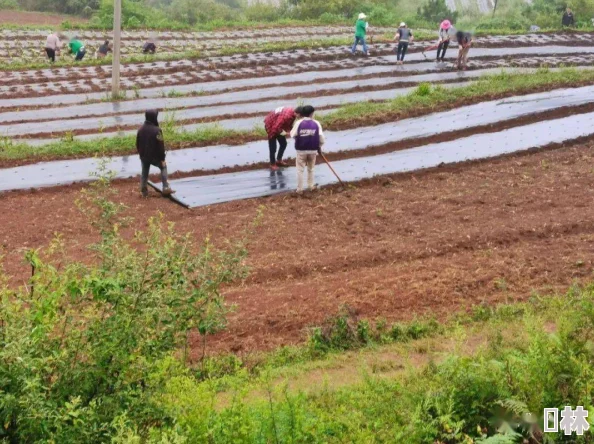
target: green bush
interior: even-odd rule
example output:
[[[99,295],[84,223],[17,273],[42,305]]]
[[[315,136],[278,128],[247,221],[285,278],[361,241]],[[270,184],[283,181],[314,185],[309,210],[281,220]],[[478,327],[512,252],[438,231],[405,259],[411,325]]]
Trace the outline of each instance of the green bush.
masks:
[[[458,12],[453,12],[449,10],[444,0],[428,0],[427,2],[419,7],[417,13],[418,17],[428,22],[433,23],[437,26],[442,20],[447,19],[454,23],[458,16]]]
[[[243,248],[235,247],[226,252],[218,252],[206,241],[199,250],[189,236],[179,235],[159,218],[151,219],[146,232],[138,232],[132,241],[121,237],[121,206],[109,200],[109,181],[102,178],[79,201],[80,208],[89,215],[102,240],[92,247],[95,266],[69,261],[61,254],[62,246],[59,240],[43,251],[29,251],[26,257],[31,269],[31,277],[27,285],[17,291],[4,285],[0,290],[0,440],[10,442],[32,442],[94,443],[110,441],[123,414],[142,435],[154,423],[168,424],[168,417],[152,400],[171,376],[187,374],[184,368],[189,332],[195,331],[203,338],[225,327],[227,309],[219,292],[220,285],[242,275]],[[171,357],[178,352],[180,360]]]
[[[8,10],[12,10],[20,8],[19,7],[17,0],[0,0],[0,9]]]

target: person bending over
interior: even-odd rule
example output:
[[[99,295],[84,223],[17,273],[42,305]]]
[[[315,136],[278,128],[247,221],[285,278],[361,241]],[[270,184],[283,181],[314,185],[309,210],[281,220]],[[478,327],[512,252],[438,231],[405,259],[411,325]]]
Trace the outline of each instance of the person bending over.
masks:
[[[472,44],[472,35],[467,32],[458,31],[456,34],[457,41],[459,46],[459,50],[458,54],[457,63],[458,70],[466,70],[467,68],[468,55],[470,48]]]
[[[296,119],[301,109],[299,107],[294,110],[290,107],[280,107],[266,115],[264,122],[265,129],[267,133],[268,139],[270,159],[270,168],[274,171],[281,167],[285,167],[289,165],[282,160],[287,144],[287,135],[291,130]],[[277,141],[278,143],[278,156],[277,153]]]

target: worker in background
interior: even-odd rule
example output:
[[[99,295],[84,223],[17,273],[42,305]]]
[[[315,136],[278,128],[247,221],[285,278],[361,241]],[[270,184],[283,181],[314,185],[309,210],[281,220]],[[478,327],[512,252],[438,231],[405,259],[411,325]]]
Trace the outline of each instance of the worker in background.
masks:
[[[86,50],[84,44],[79,40],[75,38],[72,38],[69,43],[69,47],[70,53],[71,54],[75,56],[75,61],[82,61],[86,53]]]
[[[60,53],[61,43],[58,36],[55,31],[49,34],[46,41],[45,50],[47,56],[50,62],[55,62],[56,55]]]
[[[156,42],[155,38],[151,37],[144,43],[143,47],[143,51],[142,49],[143,54],[155,54],[156,52]]]
[[[292,107],[280,107],[269,113],[265,118],[264,123],[268,138],[270,161],[270,166],[271,170],[275,171],[282,167],[288,166],[288,164],[282,160],[287,144],[287,136],[290,132],[297,117],[301,110],[300,106],[294,110]],[[278,155],[277,152],[277,142],[278,144]]]
[[[322,126],[319,122],[313,119],[315,109],[309,105],[301,108],[300,112],[302,119],[298,120],[291,131],[291,135],[295,140],[296,156],[297,178],[297,194],[303,193],[303,175],[305,167],[307,166],[308,174],[307,182],[309,190],[315,190],[314,177],[314,170],[317,154],[321,154],[321,149],[325,142]]]
[[[108,53],[112,51],[111,46],[108,40],[107,40],[97,49],[96,54],[96,58],[104,58],[106,57]]]
[[[456,34],[456,38],[459,46],[459,51],[457,61],[457,66],[458,70],[466,70],[467,68],[468,55],[470,48],[472,44],[472,35],[467,32],[458,31]]]
[[[398,30],[394,38],[397,43],[398,41],[397,54],[397,64],[402,64],[408,48],[409,42],[412,42],[414,38],[411,30],[407,26],[404,22],[401,22],[399,26]]]
[[[150,167],[154,166],[160,169],[162,184],[162,192],[163,196],[169,196],[174,193],[169,186],[164,139],[162,131],[159,126],[158,121],[158,111],[154,110],[147,110],[145,114],[145,122],[138,131],[136,141],[136,146],[141,162],[142,169],[141,180],[141,193],[143,197],[148,197],[148,179]]]
[[[366,38],[368,27],[367,17],[364,13],[360,13],[358,17],[355,27],[355,41],[353,45],[351,50],[352,54],[356,54],[357,46],[361,43],[364,55],[369,55],[367,46],[366,42]]]
[[[437,49],[437,53],[436,62],[444,62],[445,55],[450,43],[450,31],[452,26],[450,20],[443,20],[440,25],[438,33],[438,42],[436,45],[432,45],[422,50],[423,57],[427,58],[425,52],[430,50]]]
[[[572,8],[567,7],[565,13],[563,14],[562,21],[562,26],[567,27],[574,27],[575,25],[575,21],[573,13],[571,9]]]

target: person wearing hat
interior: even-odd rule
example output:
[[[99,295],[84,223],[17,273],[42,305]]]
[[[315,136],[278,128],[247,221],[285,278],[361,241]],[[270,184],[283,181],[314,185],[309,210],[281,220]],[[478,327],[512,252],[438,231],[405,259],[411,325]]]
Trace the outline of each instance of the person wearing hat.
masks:
[[[366,44],[366,36],[368,28],[368,22],[366,21],[367,17],[364,13],[360,13],[358,17],[355,27],[355,41],[353,45],[351,50],[352,54],[355,54],[358,44],[362,44],[363,52],[367,57],[368,53],[368,48]]]
[[[411,30],[407,26],[404,22],[401,22],[398,29],[397,33],[394,38],[395,41],[398,42],[397,53],[397,64],[402,64],[408,48],[409,42],[412,42],[414,38]]]
[[[308,175],[307,182],[309,190],[315,190],[314,179],[314,170],[317,154],[321,154],[321,149],[325,142],[325,138],[321,124],[313,118],[315,110],[313,106],[307,105],[300,109],[301,120],[296,121],[290,134],[295,141],[296,155],[297,181],[297,194],[303,193],[303,177],[305,168],[307,165]]]
[[[439,39],[437,45],[433,45],[424,49],[422,52],[424,57],[427,58],[425,54],[426,51],[429,51],[437,48],[437,53],[436,62],[444,62],[445,55],[450,43],[450,31],[452,27],[450,20],[443,20],[440,25],[439,32]]]

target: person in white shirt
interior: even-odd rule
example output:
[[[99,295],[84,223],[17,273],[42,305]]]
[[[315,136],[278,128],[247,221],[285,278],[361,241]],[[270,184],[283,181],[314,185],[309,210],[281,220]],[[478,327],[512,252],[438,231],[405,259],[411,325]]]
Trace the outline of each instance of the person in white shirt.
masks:
[[[303,117],[295,123],[291,132],[291,137],[295,140],[296,156],[297,178],[297,194],[303,193],[303,175],[306,164],[308,171],[308,190],[315,190],[314,179],[314,170],[317,154],[321,153],[321,149],[325,142],[325,138],[321,124],[312,118],[315,110],[312,106],[308,105],[300,108],[300,115]]]
[[[48,35],[45,48],[46,53],[48,58],[51,62],[55,62],[56,54],[60,54],[61,43],[58,36],[56,32],[53,32]]]

